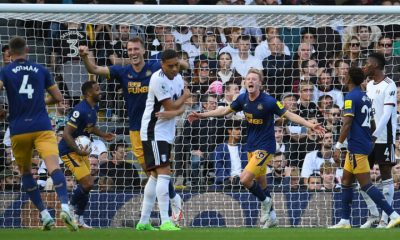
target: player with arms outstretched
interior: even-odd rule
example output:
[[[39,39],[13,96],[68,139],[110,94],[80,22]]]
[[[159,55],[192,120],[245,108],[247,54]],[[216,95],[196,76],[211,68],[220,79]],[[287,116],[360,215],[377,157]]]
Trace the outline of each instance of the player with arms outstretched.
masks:
[[[400,217],[387,202],[381,192],[372,184],[370,176],[370,168],[368,160],[368,155],[372,152],[374,143],[371,134],[371,121],[373,117],[371,99],[361,90],[360,85],[364,80],[364,74],[361,68],[350,68],[349,73],[349,78],[345,79],[349,92],[345,97],[343,124],[334,155],[334,159],[338,164],[340,160],[340,150],[346,138],[348,142],[348,151],[346,156],[342,180],[342,216],[340,221],[335,225],[329,228],[351,228],[350,219],[354,179],[357,179],[363,191],[385,212],[389,215],[392,220],[386,228],[390,228],[400,224]],[[374,124],[372,120],[372,128],[374,128]]]
[[[106,77],[107,79],[114,78],[121,84],[123,88],[124,98],[126,102],[129,120],[130,137],[132,146],[133,153],[144,171],[149,175],[144,163],[144,156],[142,143],[140,139],[140,130],[142,118],[145,109],[145,105],[147,97],[150,79],[153,73],[158,71],[161,67],[158,61],[149,61],[145,62],[144,57],[145,53],[145,49],[143,40],[137,36],[128,41],[127,46],[128,55],[130,59],[130,64],[125,66],[116,65],[108,67],[97,66],[88,58],[89,52],[88,47],[84,46],[80,46],[79,49],[80,55],[89,73]],[[172,217],[175,222],[182,218],[182,198],[176,193],[172,181],[169,186],[169,190],[172,210]]]
[[[397,124],[397,87],[393,80],[386,76],[384,72],[385,64],[385,57],[380,53],[373,53],[368,56],[366,64],[363,69],[365,74],[372,80],[367,83],[366,93],[372,101],[372,111],[374,114],[374,119],[376,124],[376,128],[372,135],[373,140],[375,143],[373,151],[369,156],[370,167],[372,168],[374,164],[378,164],[381,175],[381,184],[383,194],[389,205],[392,205],[394,194],[394,185],[391,171],[393,166],[396,165],[395,150],[395,140]],[[379,213],[377,207],[368,195],[363,192],[362,193],[371,214],[361,228],[370,228],[375,222],[380,222],[376,228],[386,228],[388,221],[388,216],[384,211],[379,221]]]
[[[307,127],[322,135],[326,131],[320,125],[309,122],[297,115],[286,110],[283,105],[274,98],[267,94],[261,91],[262,82],[263,76],[261,71],[254,69],[250,69],[245,79],[245,86],[247,91],[238,96],[236,100],[229,106],[216,109],[212,111],[201,113],[194,112],[188,115],[189,121],[201,118],[224,116],[233,112],[243,111],[245,115],[248,125],[248,136],[247,140],[248,160],[248,164],[241,174],[240,181],[248,190],[260,200],[262,209],[260,221],[264,228],[269,228],[277,225],[276,213],[271,209],[272,205],[272,197],[267,189],[266,174],[266,167],[273,157],[276,150],[276,144],[274,132],[274,115],[280,116]]]
[[[83,84],[81,88],[84,99],[78,104],[74,108],[64,129],[63,137],[59,144],[59,149],[61,158],[65,165],[74,175],[78,183],[73,192],[70,203],[74,208],[76,216],[76,220],[80,228],[92,228],[84,222],[83,215],[87,204],[89,200],[89,193],[93,186],[94,180],[90,173],[90,163],[88,157],[90,153],[90,149],[80,149],[75,142],[75,138],[79,136],[86,136],[90,138],[90,134],[94,134],[108,141],[114,140],[115,135],[112,133],[107,133],[103,132],[96,127],[98,107],[97,105],[101,97],[100,88],[97,82],[89,81]]]
[[[12,60],[14,61],[0,71],[0,88],[6,87],[7,96],[9,101],[9,117],[12,148],[15,159],[22,176],[22,187],[39,211],[43,225],[43,230],[50,230],[55,224],[54,220],[49,213],[43,204],[38,186],[31,173],[33,148],[35,148],[45,163],[49,173],[53,181],[56,191],[61,203],[61,210],[60,217],[68,228],[72,231],[78,230],[70,212],[65,178],[63,173],[59,166],[57,140],[50,121],[46,108],[46,104],[54,104],[63,100],[62,95],[47,69],[42,66],[27,60],[27,56],[28,50],[25,39],[18,37],[14,37],[9,42]],[[49,92],[49,96],[45,98],[45,91]]]

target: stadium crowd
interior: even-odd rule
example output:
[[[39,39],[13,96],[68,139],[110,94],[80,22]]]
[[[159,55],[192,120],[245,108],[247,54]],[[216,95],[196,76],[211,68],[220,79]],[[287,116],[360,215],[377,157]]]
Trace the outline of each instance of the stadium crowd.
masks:
[[[114,80],[108,81],[104,78],[89,74],[82,62],[78,50],[79,45],[87,45],[98,66],[125,65],[130,63],[126,47],[129,38],[140,36],[146,44],[146,61],[160,61],[160,53],[168,48],[178,50],[181,60],[190,67],[180,72],[193,95],[186,101],[186,111],[177,121],[178,125],[174,152],[174,167],[175,185],[187,190],[197,189],[231,191],[240,189],[239,176],[247,162],[245,115],[240,112],[221,118],[210,118],[189,122],[186,117],[192,111],[211,111],[222,106],[229,106],[238,94],[244,91],[243,78],[252,67],[264,72],[264,91],[281,101],[285,108],[309,120],[322,124],[327,130],[323,138],[286,119],[276,119],[275,132],[277,153],[269,166],[267,178],[270,191],[334,191],[339,189],[343,166],[335,164],[332,155],[340,130],[344,95],[348,92],[343,83],[351,66],[363,67],[368,54],[380,51],[386,58],[385,74],[399,84],[400,75],[400,25],[302,28],[243,28],[235,27],[217,28],[197,26],[169,26],[165,25],[143,26],[122,23],[117,25],[27,21],[17,21],[17,27],[33,44],[42,44],[46,49],[44,53],[30,52],[35,56],[43,55],[43,62],[52,73],[64,95],[65,100],[49,111],[57,136],[61,137],[71,108],[80,101],[80,85],[90,79],[97,79],[104,92],[100,107],[101,111],[100,122],[105,127],[113,125],[120,140],[110,144],[95,139],[90,157],[91,173],[95,178],[97,191],[125,191],[140,190],[143,185],[140,166],[132,158],[130,143],[122,140],[128,134],[126,109],[121,86]],[[0,108],[0,136],[3,140],[0,145],[0,191],[20,190],[20,182],[11,151],[11,143],[7,129],[7,101],[3,96]],[[32,171],[39,185],[45,190],[51,190],[53,187],[42,160],[34,153]],[[263,1],[221,0],[216,4],[304,4],[323,1],[293,1],[267,0]],[[398,163],[393,169],[395,188],[400,189],[400,134],[396,135],[396,158]],[[2,67],[10,63],[9,51],[5,40],[2,44]],[[210,1],[189,0],[185,1],[160,1],[166,3],[202,4]],[[399,1],[360,1],[359,4],[399,4]],[[375,165],[371,173],[372,179],[377,184],[380,180],[379,167]],[[68,185],[72,191],[74,180],[70,172],[66,171]],[[149,3],[152,1],[118,1],[122,3]],[[87,1],[99,3],[104,1]]]

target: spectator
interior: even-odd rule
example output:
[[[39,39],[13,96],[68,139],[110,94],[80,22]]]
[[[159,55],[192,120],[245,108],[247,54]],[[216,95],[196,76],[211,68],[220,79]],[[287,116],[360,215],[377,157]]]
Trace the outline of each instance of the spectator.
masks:
[[[116,185],[114,179],[110,177],[102,176],[101,178],[100,176],[98,183],[98,187],[100,192],[112,192],[116,190],[115,185]]]
[[[319,123],[321,123],[325,124],[326,119],[329,117],[329,112],[328,112],[333,106],[333,97],[329,95],[323,95],[318,98],[317,106],[318,108],[317,115],[317,119]]]
[[[297,108],[300,116],[306,119],[315,118],[317,114],[317,105],[311,100],[313,100],[313,96],[314,86],[311,82],[305,81],[301,81],[299,87],[299,98],[297,102]]]
[[[332,132],[334,142],[338,142],[337,141],[339,137],[341,124],[341,110],[337,105],[333,105],[333,107],[332,108],[328,110],[328,116],[326,119],[325,123],[325,127],[327,130]]]
[[[395,82],[398,83],[400,79],[400,57],[398,56],[394,56],[393,53],[393,43],[392,39],[387,36],[383,35],[385,36],[380,37],[377,43],[376,42],[375,50],[378,52],[382,53],[385,57],[386,62],[384,72],[385,70],[385,74]]]
[[[78,23],[68,22],[60,31],[59,38],[51,38],[51,65],[55,73],[62,77],[63,81],[68,89],[60,89],[67,92],[73,99],[72,107],[76,103],[80,101],[81,93],[80,88],[83,83],[89,80],[89,76],[85,68],[81,63],[79,55],[78,48],[80,45],[84,45],[88,46],[88,42],[87,37],[82,25]],[[93,53],[91,50],[90,53],[93,57]]]
[[[96,157],[98,160],[100,165],[107,162],[108,160],[108,150],[105,144],[102,140],[98,139],[93,139],[92,142],[92,149],[90,155],[96,156]]]
[[[292,80],[291,71],[292,64],[290,55],[284,55],[283,49],[284,45],[279,37],[272,37],[269,41],[268,45],[271,53],[268,57],[263,60],[262,64],[264,68],[264,74],[268,91],[274,97],[279,99],[282,93],[291,90]]]
[[[322,180],[322,186],[321,190],[330,191],[331,191],[335,190],[336,186],[336,168],[333,163],[329,162],[330,161],[325,161],[322,165],[320,169],[321,176]]]
[[[263,71],[263,67],[261,61],[257,58],[250,54],[249,49],[250,51],[250,37],[245,35],[243,35],[239,37],[238,44],[238,49],[239,51],[237,56],[233,55],[231,56],[233,57],[232,62],[232,68],[236,69],[237,72],[243,77],[245,77],[250,69],[251,68],[255,68]]]
[[[289,146],[290,144],[284,141],[284,136],[283,138],[284,132],[284,128],[277,122],[276,122],[274,127],[276,143],[276,152],[281,152],[285,154],[286,157],[289,149]]]
[[[372,30],[370,26],[357,26],[356,28],[356,32],[358,37],[360,41],[360,46],[361,52],[363,55],[363,57],[367,56],[371,53],[373,52],[376,39],[371,39],[373,38],[372,34]]]
[[[219,185],[224,184],[224,186],[234,186],[238,187],[239,185],[240,175],[242,171],[247,164],[247,155],[246,151],[244,147],[241,143],[241,131],[242,129],[240,121],[227,121],[225,125],[226,126],[225,130],[227,134],[227,137],[225,143],[219,144],[215,149],[212,155],[212,159],[215,164],[215,184]]]
[[[217,70],[217,43],[215,34],[211,31],[208,31],[206,35],[204,37],[202,36],[204,40],[203,41],[205,46],[204,50],[201,54],[200,56],[196,57],[194,61],[203,60],[208,62],[210,69],[215,70],[213,71]]]
[[[301,65],[302,67],[302,62],[308,60],[313,59],[313,55],[312,54],[314,50],[314,48],[312,45],[312,44],[302,42],[299,45],[296,53],[294,54],[292,62],[292,67],[293,71],[300,71]]]
[[[322,164],[326,161],[328,161],[332,163],[334,163],[334,161],[332,157],[333,153],[332,149],[333,143],[333,137],[331,132],[326,132],[324,136],[320,139],[320,149],[318,150],[307,153],[305,157],[303,166],[302,167],[301,176],[303,179],[305,184],[307,184],[310,176],[314,173],[320,173],[320,169]]]
[[[350,63],[350,67],[360,67],[362,68],[365,64],[366,58],[362,55],[360,45],[360,41],[358,37],[354,36],[352,36],[349,40],[349,41],[344,43],[343,50],[343,58],[349,61]]]
[[[114,65],[126,65],[130,63],[130,59],[129,59],[127,47],[127,43],[130,38],[130,27],[127,23],[122,23],[116,26],[118,32],[115,40],[112,41],[111,44],[112,49],[109,49],[109,54],[107,54],[111,64]]]
[[[291,171],[290,167],[287,167],[287,162],[285,156],[282,152],[276,152],[272,161],[272,168],[271,172],[266,175],[267,181],[267,186],[271,192],[272,191],[279,192],[284,191],[288,191],[290,188],[290,171]]]
[[[231,68],[232,62],[232,57],[230,53],[228,52],[219,53],[218,60],[217,80],[221,81],[224,84],[228,82],[233,82],[240,86],[242,86],[243,77],[236,72],[236,70]]]
[[[378,164],[374,164],[372,168],[371,169],[370,176],[371,174],[371,180],[373,184],[379,184],[381,181],[381,175],[380,171],[379,166]]]
[[[315,102],[323,95],[330,95],[333,99],[333,103],[337,105],[341,108],[343,107],[344,103],[344,98],[343,93],[339,90],[335,88],[334,88],[332,76],[330,71],[324,70],[320,75],[316,86],[314,86],[313,101]]]
[[[395,187],[395,190],[399,190],[400,188],[400,162],[398,163],[394,166],[393,166],[392,170],[392,174]]]
[[[335,66],[334,77],[335,77],[333,87],[334,85],[334,88],[341,90],[343,93],[348,92],[345,82],[347,82],[348,74],[350,66],[347,60],[341,59],[335,62]]]
[[[191,38],[193,35],[192,31],[191,30],[188,26],[176,26],[171,32],[173,35],[176,43],[177,43],[181,45],[185,45],[189,43]]]
[[[112,159],[106,163],[103,163],[100,167],[100,174],[107,177],[112,179],[116,186],[116,190],[124,190],[137,189],[140,185],[140,179],[137,171],[133,164],[127,162],[125,158],[126,158],[125,142],[118,142],[111,145],[110,150],[112,157]]]
[[[193,69],[194,67],[194,63],[196,58],[198,58],[203,50],[203,36],[198,34],[196,34],[191,36],[190,41],[189,43],[182,45],[182,50],[188,53],[190,68]]]
[[[2,48],[2,63],[3,67],[4,67],[10,63],[11,63],[12,59],[11,61],[10,49],[8,45],[4,45]]]
[[[72,192],[74,188],[74,187],[76,184],[75,180],[71,172],[72,171],[66,170],[65,173],[65,177],[67,189],[67,191]]]
[[[240,28],[236,27],[229,27],[231,28],[226,28],[225,27],[224,32],[227,37],[227,46],[226,46],[220,50],[219,54],[226,52],[228,52],[232,57],[232,59],[237,57],[239,53],[238,44],[238,40],[242,33],[242,31]]]
[[[205,166],[209,165],[207,160],[209,159],[208,153],[213,152],[217,143],[216,137],[218,125],[219,123],[216,118],[209,118],[205,119],[194,120],[191,124],[187,121],[185,122],[184,127],[183,133],[182,133],[184,137],[183,142],[189,144],[184,151],[190,153],[191,186],[198,186],[202,183],[202,179],[200,173],[200,165],[202,162]],[[201,96],[201,102],[203,106],[203,111],[205,112],[215,110],[217,106],[217,97],[214,95],[206,95]],[[208,175],[208,171],[207,167],[205,167],[206,171],[204,178]]]
[[[157,54],[162,50],[161,47],[161,40],[163,35],[169,33],[171,33],[171,29],[169,26],[161,25],[157,25],[153,27],[154,32],[149,33],[147,39],[150,40],[149,45],[148,47],[147,47],[150,52],[150,56],[156,55]]]
[[[69,119],[68,114],[69,116],[70,106],[70,99],[66,97],[65,97],[63,101],[58,102],[56,105],[55,112],[50,113],[49,116],[52,121],[54,121],[55,125],[55,129],[58,129],[65,126]]]
[[[303,187],[300,184],[300,171],[299,167],[292,166],[288,169],[290,169],[290,175],[289,173],[290,179],[290,190],[293,191],[298,191]]]
[[[0,174],[0,191],[19,191],[20,187],[20,178],[18,177],[18,173],[14,172],[14,171],[8,168],[5,168]]]
[[[303,81],[309,81],[314,84],[318,83],[317,82],[318,76],[320,74],[320,70],[318,67],[318,62],[314,59],[310,59],[302,62],[300,72],[300,77],[299,75],[300,82]]]
[[[201,95],[205,94],[209,87],[212,82],[215,81],[215,71],[211,71],[210,69],[207,61],[199,61],[195,63],[195,69],[194,67],[192,82],[190,88],[191,88],[191,92],[194,93],[201,94]]]
[[[322,180],[321,176],[317,173],[314,173],[309,176],[309,180],[307,184],[308,190],[309,191],[318,191],[322,190]]]
[[[269,44],[270,40],[276,37],[279,38],[279,29],[274,27],[267,27],[265,30],[266,33],[265,36],[266,39],[259,44],[256,48],[255,51],[255,57],[256,57],[262,61],[266,58],[268,58],[271,54],[271,52]],[[282,50],[284,54],[289,56],[291,55],[290,52],[289,48],[285,45],[283,43],[283,48]]]

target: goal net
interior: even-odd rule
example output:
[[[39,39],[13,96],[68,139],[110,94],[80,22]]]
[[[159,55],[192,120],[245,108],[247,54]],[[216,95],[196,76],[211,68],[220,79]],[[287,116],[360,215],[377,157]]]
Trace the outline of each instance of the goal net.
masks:
[[[321,122],[329,131],[323,138],[319,138],[305,128],[283,119],[275,118],[276,155],[268,165],[267,174],[268,188],[272,195],[279,227],[325,227],[339,221],[341,212],[340,181],[343,169],[333,164],[332,150],[337,141],[341,125],[343,98],[347,90],[342,84],[350,66],[364,66],[368,54],[377,51],[385,55],[387,62],[385,73],[397,83],[400,77],[400,15],[392,8],[379,7],[355,9],[351,7],[278,7],[246,6],[237,8],[222,6],[177,6],[37,5],[7,5],[0,6],[0,45],[3,50],[2,67],[9,63],[7,44],[10,38],[16,35],[26,37],[29,49],[29,59],[47,67],[67,100],[63,103],[48,108],[57,136],[61,136],[68,115],[81,96],[80,87],[84,81],[97,79],[103,92],[98,121],[100,129],[117,133],[116,142],[95,142],[90,158],[91,173],[96,180],[85,215],[86,222],[93,227],[132,227],[138,222],[146,177],[132,151],[125,91],[117,79],[100,77],[88,74],[78,54],[78,45],[87,45],[97,65],[104,66],[130,64],[126,43],[128,39],[138,36],[144,40],[146,49],[145,61],[160,61],[160,51],[171,48],[178,50],[180,60],[186,67],[181,73],[193,95],[186,103],[186,111],[177,121],[176,137],[172,157],[173,180],[177,192],[184,200],[184,218],[180,224],[186,227],[256,227],[260,225],[259,201],[239,183],[239,177],[247,162],[246,141],[246,119],[257,125],[257,120],[240,112],[223,117],[197,121],[190,124],[185,117],[192,111],[207,111],[229,105],[238,93],[244,92],[243,80],[248,70],[255,67],[264,73],[263,89],[282,103],[288,110],[299,114],[310,121]],[[12,155],[7,122],[7,99],[2,92],[0,106],[0,178],[0,227],[38,227],[39,213],[21,190],[19,173]],[[37,153],[32,158],[32,172],[42,191],[42,197],[51,213],[58,217],[60,207],[50,179]],[[369,214],[366,205],[358,190],[354,192],[352,219],[354,227],[364,223]],[[379,168],[375,166],[370,174],[375,184],[381,185]],[[396,191],[399,187],[400,166],[396,165],[393,171]],[[66,171],[69,192],[76,183],[70,172]],[[400,193],[395,191],[393,206],[400,211]],[[150,218],[157,226],[159,219],[156,206]],[[261,104],[257,110],[264,111]]]

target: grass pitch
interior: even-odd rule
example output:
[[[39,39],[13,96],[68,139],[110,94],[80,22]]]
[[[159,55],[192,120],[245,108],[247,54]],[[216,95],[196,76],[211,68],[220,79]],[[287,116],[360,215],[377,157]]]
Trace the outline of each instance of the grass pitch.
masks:
[[[142,232],[131,229],[102,229],[84,230],[74,233],[69,232],[67,229],[54,229],[48,232],[44,232],[38,229],[1,229],[0,232],[1,239],[8,240],[45,240],[49,239],[58,240],[69,240],[80,239],[87,240],[91,239],[98,240],[161,240],[163,239],[170,240],[180,239],[185,240],[248,240],[259,239],[268,240],[272,239],[285,240],[296,240],[300,239],[309,240],[338,240],[342,239],[351,240],[391,240],[400,238],[400,229],[359,229],[335,230],[320,228],[279,228],[269,229],[247,228],[185,228],[180,231],[172,232],[159,231],[155,232]]]

